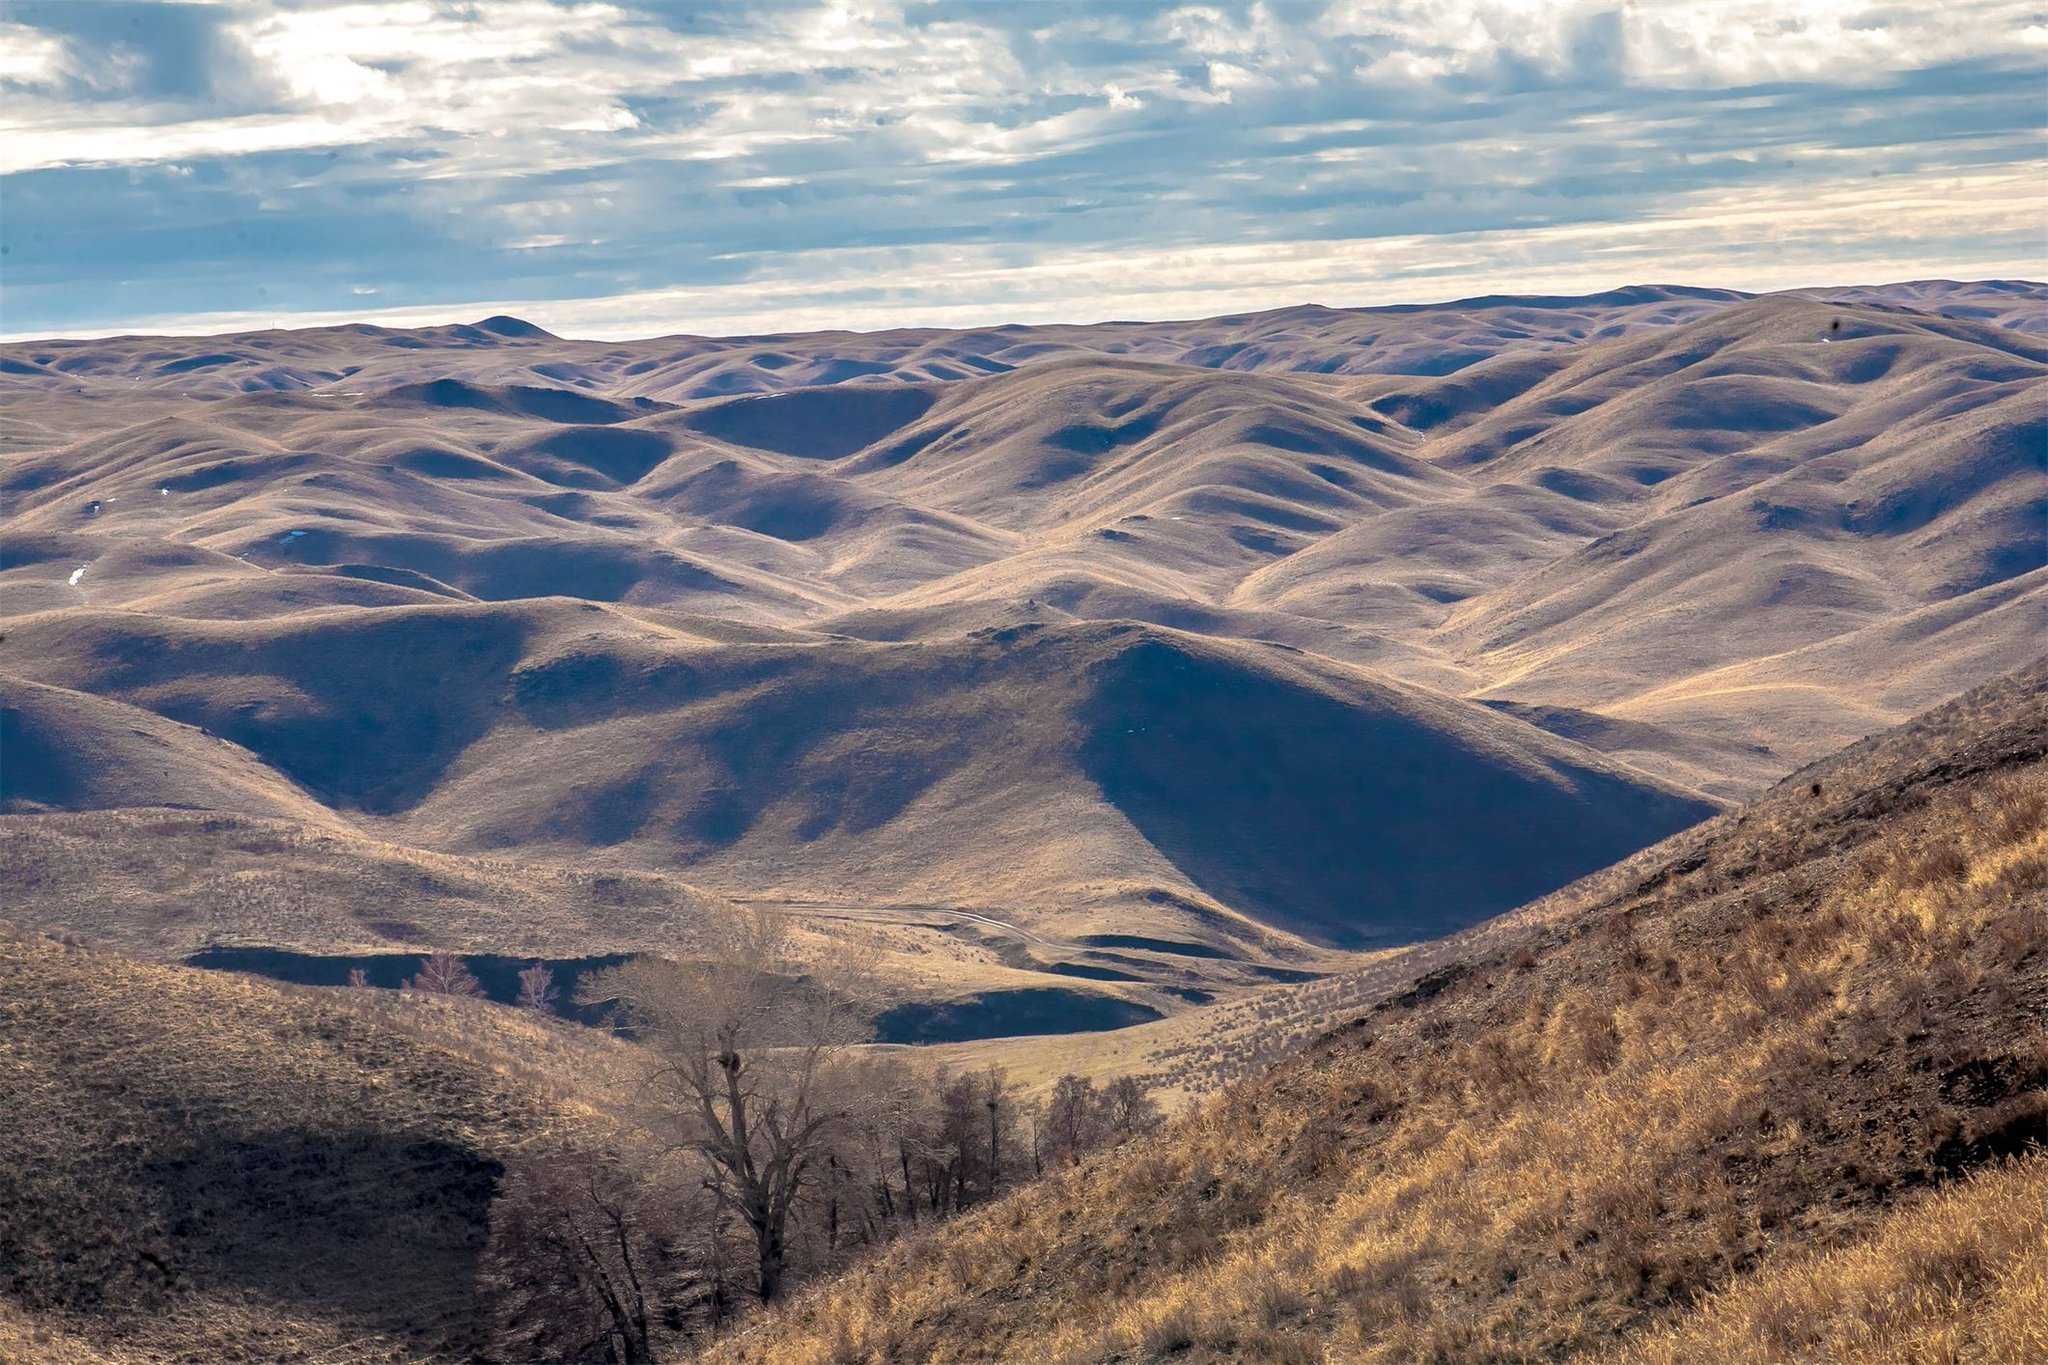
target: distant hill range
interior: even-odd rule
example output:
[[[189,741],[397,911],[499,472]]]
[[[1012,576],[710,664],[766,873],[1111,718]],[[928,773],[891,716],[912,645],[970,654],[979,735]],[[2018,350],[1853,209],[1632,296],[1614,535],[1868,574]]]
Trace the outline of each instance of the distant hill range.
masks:
[[[0,698],[5,704],[4,810],[43,819],[129,807],[188,807],[408,848],[675,875],[723,894],[968,908],[1056,940],[1117,933],[1274,961],[1437,936],[1546,892],[1745,797],[1796,767],[2027,660],[2048,631],[2048,285],[1938,282],[1767,296],[1671,287],[1357,311],[1304,307],[1203,321],[600,342],[564,340],[514,318],[408,331],[366,327],[0,346]],[[200,910],[187,946],[215,933]]]

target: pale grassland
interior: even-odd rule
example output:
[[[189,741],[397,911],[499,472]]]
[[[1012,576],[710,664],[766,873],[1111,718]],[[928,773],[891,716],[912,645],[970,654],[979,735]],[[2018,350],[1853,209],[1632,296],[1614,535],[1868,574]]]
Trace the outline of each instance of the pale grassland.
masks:
[[[9,816],[0,820],[0,870],[11,888],[4,914],[19,927],[70,936],[138,958],[174,961],[201,947],[216,944],[268,946],[324,953],[419,951],[424,947],[557,957],[635,950],[685,954],[693,948],[706,911],[724,905],[723,899],[666,875],[558,863],[442,854],[288,820],[175,810],[123,810]]]
[[[1266,987],[1148,1023],[1106,1032],[1007,1037],[918,1048],[920,1058],[963,1072],[999,1065],[1028,1098],[1042,1097],[1062,1074],[1076,1074],[1102,1083],[1129,1075],[1146,1083],[1162,1107],[1174,1112],[1239,1078],[1259,1073],[1318,1038],[1333,1020],[1364,1009],[1406,984],[1417,972],[1455,952],[1454,941],[1439,941],[1415,947],[1354,955],[1350,965],[1311,982]]]
[[[20,927],[65,936],[148,960],[175,961],[209,946],[256,946],[319,954],[419,952],[430,948],[551,958],[638,952],[683,959],[699,952],[706,917],[730,906],[723,896],[666,873],[552,859],[450,855],[289,820],[164,808],[0,816],[0,878],[9,888],[0,916]],[[839,907],[788,903],[799,936],[821,955],[845,952],[851,943],[881,954],[873,980],[880,1008],[909,1001],[945,1001],[984,992],[1050,987],[1130,998],[1168,1015],[1191,1007],[1157,982],[1202,987],[1224,1000],[1263,995],[1256,969],[1225,958],[1158,958],[1131,983],[1109,983],[1047,973],[1050,964],[1087,957],[1079,946],[1037,936],[1034,943],[932,906],[859,903]],[[1075,914],[1073,932],[1145,929],[1144,923],[1112,908]],[[1356,965],[1360,953],[1301,951],[1288,960],[1321,970]],[[1211,1050],[1198,1059],[1205,1073],[1220,1054]]]

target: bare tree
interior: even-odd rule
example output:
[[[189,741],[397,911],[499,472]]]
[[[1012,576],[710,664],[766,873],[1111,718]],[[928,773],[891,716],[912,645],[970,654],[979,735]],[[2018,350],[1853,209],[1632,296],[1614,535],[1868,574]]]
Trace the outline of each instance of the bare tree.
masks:
[[[1158,1126],[1162,1117],[1159,1106],[1142,1083],[1133,1077],[1125,1076],[1111,1082],[1101,1091],[1101,1125],[1108,1140],[1117,1142],[1145,1133]]]
[[[693,1212],[687,1199],[660,1187],[643,1172],[611,1156],[572,1152],[517,1159],[509,1166],[492,1209],[489,1237],[480,1268],[480,1283],[491,1305],[498,1352],[514,1359],[652,1365],[658,1331],[672,1314],[687,1279],[681,1235]]]
[[[368,988],[371,984],[364,968],[354,967],[349,970],[347,981],[347,985],[352,988]]]
[[[518,973],[519,989],[516,1006],[547,1014],[556,1014],[561,992],[555,987],[553,970],[536,960],[532,965]]]
[[[1046,1105],[1045,1123],[1047,1148],[1056,1158],[1071,1164],[1096,1145],[1100,1112],[1100,1098],[1092,1081],[1069,1073],[1058,1078]]]
[[[434,952],[426,958],[419,972],[407,983],[410,989],[453,996],[480,997],[483,993],[480,983],[467,969],[458,955],[445,952]]]
[[[942,1070],[936,1078],[937,1136],[934,1153],[938,1160],[932,1203],[935,1213],[957,1212],[966,1207],[969,1188],[981,1165],[981,1126],[976,1081],[972,1076],[949,1077]]]
[[[987,1116],[987,1196],[993,1198],[1001,1179],[1003,1151],[1002,1134],[1015,1123],[1015,1103],[1006,1074],[1000,1066],[991,1063],[980,1078],[981,1101]]]
[[[1023,1108],[1022,1121],[1026,1126],[1031,1165],[1031,1175],[1033,1179],[1041,1178],[1044,1172],[1043,1161],[1045,1150],[1045,1107],[1041,1102],[1034,1101]]]
[[[697,1152],[705,1165],[704,1187],[745,1225],[756,1243],[756,1292],[763,1301],[776,1299],[785,1285],[790,1217],[801,1194],[824,1174],[814,1169],[840,1131],[855,1124],[865,1096],[849,1082],[846,1049],[869,1034],[869,1017],[859,1000],[858,953],[827,963],[806,961],[798,952],[783,916],[759,909],[722,915],[712,928],[709,955],[701,962],[677,965],[643,957],[599,975],[584,991],[586,1003],[610,1002],[660,1061],[644,1091],[658,1128],[675,1144]]]
[[[862,1196],[856,1227],[849,1232],[864,1245],[874,1245],[893,1236],[897,1219],[916,1220],[918,1202],[910,1171],[909,1135],[920,1123],[926,1095],[926,1077],[892,1055],[869,1055],[850,1060],[844,1083],[864,1097],[850,1124],[842,1126],[837,1145],[840,1163],[848,1173],[849,1191]],[[904,1182],[900,1194],[893,1183],[900,1168]]]

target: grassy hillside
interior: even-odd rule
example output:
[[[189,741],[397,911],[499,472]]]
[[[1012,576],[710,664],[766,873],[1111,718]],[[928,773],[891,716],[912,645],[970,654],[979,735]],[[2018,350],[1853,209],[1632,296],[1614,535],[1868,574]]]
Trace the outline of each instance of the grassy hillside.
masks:
[[[57,753],[59,719],[90,713],[108,733],[160,731],[403,841],[457,853],[524,851],[672,870],[726,891],[900,899],[1073,915],[1054,932],[1151,932],[1259,947],[1301,940],[1348,947],[1414,941],[1511,907],[1709,814],[1717,807],[1509,716],[1300,652],[1125,623],[1018,627],[924,642],[724,643],[661,630],[616,609],[549,599],[527,603],[323,611],[281,621],[219,622],[112,612],[42,614],[17,621],[0,645],[0,665],[50,686],[16,685],[21,743]],[[172,783],[153,744],[35,762],[7,778],[6,798],[46,804],[62,784],[87,796]],[[1097,925],[1090,903],[1117,882],[1138,886]]]
[[[710,1349],[714,1360],[1579,1358],[1639,1361],[2037,1357],[2048,1270],[2048,1155],[2048,779],[2048,663],[1818,764],[1765,796],[1427,956],[1434,968],[1292,1062],[1235,1084],[1152,1140],[1106,1154],[869,1261]],[[485,1005],[376,992],[311,991],[130,961],[33,934],[0,938],[0,1105],[24,1119],[0,1130],[0,1357],[85,1365],[161,1365],[172,1360],[357,1362],[471,1359],[478,1348],[474,1266],[500,1161],[553,1139],[607,1124],[633,1073],[623,1044]],[[1301,988],[1304,999],[1350,1000],[1335,980]]]
[[[5,909],[14,923],[83,939],[136,957],[174,961],[209,945],[249,945],[334,953],[409,951],[431,948],[558,957],[641,950],[687,955],[708,909],[724,901],[672,876],[580,863],[535,863],[506,858],[437,854],[370,838],[331,825],[164,808],[124,810],[13,815],[0,820],[0,873],[17,892]]]
[[[714,1360],[1016,1359],[1117,1360],[1717,1359],[2038,1359],[2048,1308],[2048,1210],[2038,1201],[2048,1157],[2048,665],[2037,665],[1782,783],[1759,802],[1591,880],[1328,1037],[1300,1059],[1196,1109],[1156,1138],[1108,1154],[869,1263],[709,1352]]]
[[[954,1041],[918,1055],[1048,1088],[1062,1072],[1152,1078],[1171,1101],[1211,1097],[1162,1140],[1096,1162],[881,1261],[721,1348],[740,1356],[1413,1358],[1739,1350],[1894,1278],[1986,1301],[1984,1341],[2007,1345],[2030,1298],[2027,1225],[1992,1220],[1965,1246],[1958,1213],[2031,1188],[2042,1101],[2042,670],[2038,667],[1765,790],[1795,767],[2027,662],[2047,629],[2048,285],[1939,283],[1769,297],[1671,287],[1370,310],[1297,309],[1184,322],[578,343],[511,319],[405,331],[366,327],[0,346],[0,911],[22,930],[0,957],[0,1134],[0,1356],[411,1358],[472,1351],[465,1278],[496,1161],[587,1114],[608,1081],[604,1044],[494,1011],[354,992],[302,993],[163,966],[195,955],[332,982],[372,959],[383,982],[432,948],[516,961],[695,951],[722,897],[789,912],[811,952],[873,951],[885,1043]],[[1871,1299],[1828,1350],[1868,1356],[1981,1328],[1933,1299],[1893,1311]]]
[[[1887,1215],[1870,1235],[1833,1251],[1789,1255],[1713,1296],[1669,1326],[1646,1333],[1614,1352],[1611,1359],[1631,1365],[1679,1365],[1704,1360],[1764,1364],[1793,1357],[1836,1361],[1947,1360],[2037,1361],[2048,1356],[2048,1236],[2040,1210],[2048,1207],[2048,1161],[2037,1156],[1991,1166],[1959,1185]]]
[[[479,1328],[472,1275],[501,1161],[510,1153],[604,1123],[621,1049],[601,1035],[474,1003],[361,991],[293,992],[245,978],[149,965],[0,930],[0,1353],[8,1361],[228,1362],[433,1360],[470,1354]]]

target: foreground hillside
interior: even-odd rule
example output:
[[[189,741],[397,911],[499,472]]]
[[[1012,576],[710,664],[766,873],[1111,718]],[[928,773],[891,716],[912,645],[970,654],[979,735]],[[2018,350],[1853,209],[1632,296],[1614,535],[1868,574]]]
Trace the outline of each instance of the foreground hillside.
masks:
[[[374,1362],[470,1357],[481,1340],[474,1271],[503,1160],[515,1152],[599,1124],[618,1047],[595,1032],[550,1028],[527,1016],[482,1004],[367,992],[292,992],[241,977],[149,965],[0,929],[0,1202],[0,1359],[13,1362]]]
[[[1287,1064],[1242,1080],[1151,1139],[1137,1139],[863,1262],[709,1348],[714,1360],[1581,1358],[1661,1362],[2038,1358],[2048,1299],[2048,1032],[2048,660],[1800,773],[1765,796],[1412,961],[1438,964],[1404,983],[1382,970],[1325,999],[1382,1000]],[[12,932],[0,940],[0,1157],[0,1357],[79,1365],[162,1365],[171,1361],[440,1361],[484,1358],[477,1264],[502,1167],[522,1154],[612,1131],[641,1074],[626,1043],[479,1002],[364,991],[312,991],[127,959]]]
[[[2048,660],[1798,774],[1743,811],[1684,835],[1511,922],[1291,1063],[1203,1105],[1160,1135],[1102,1155],[823,1285],[709,1353],[720,1360],[1363,1360],[1579,1358],[1625,1360],[2039,1360],[2048,1349],[2048,664]]]

